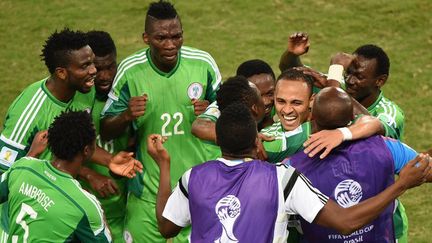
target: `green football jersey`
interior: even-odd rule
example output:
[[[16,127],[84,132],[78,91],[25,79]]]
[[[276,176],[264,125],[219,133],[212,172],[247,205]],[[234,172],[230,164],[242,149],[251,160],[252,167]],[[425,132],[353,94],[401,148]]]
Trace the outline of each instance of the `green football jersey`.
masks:
[[[30,85],[16,98],[8,109],[2,132],[0,136],[0,171],[5,171],[18,159],[26,155],[36,133],[42,130],[47,130],[56,116],[67,110],[86,110],[90,113],[94,102],[95,89],[93,87],[90,92],[86,94],[76,92],[75,96],[67,103],[61,102],[52,95],[47,88],[45,83],[47,79],[43,79]],[[47,148],[38,158],[49,160],[52,158],[50,151]]]
[[[200,140],[191,134],[191,125],[196,118],[191,99],[205,99],[213,102],[221,81],[221,77],[216,63],[208,53],[188,47],[182,47],[179,52],[179,60],[172,72],[166,73],[161,71],[152,63],[148,49],[144,49],[125,59],[121,63],[106,105],[103,112],[103,116],[112,116],[120,114],[127,109],[129,99],[135,96],[148,95],[145,114],[134,121],[133,125],[137,139],[137,159],[144,164],[144,173],[137,176],[129,188],[135,195],[151,202],[155,202],[158,185],[159,170],[156,164],[148,154],[146,150],[146,140],[149,135],[155,133],[169,138],[164,145],[171,155],[171,182],[173,186],[186,170],[208,159],[204,145]]]
[[[279,121],[268,127],[261,130],[264,135],[275,137],[273,141],[263,141],[263,145],[268,157],[268,161],[272,163],[277,163],[282,161],[288,157],[303,149],[303,144],[308,138],[311,133],[311,126],[310,122],[306,122],[301,125],[292,131],[285,131]]]
[[[126,133],[120,137],[116,139],[108,141],[104,141],[100,139],[99,131],[100,129],[99,123],[100,119],[100,115],[103,108],[105,106],[106,98],[96,96],[96,99],[93,107],[92,114],[92,118],[94,122],[97,136],[96,142],[98,146],[113,154],[126,149],[128,145],[129,133]],[[106,214],[107,220],[118,217],[124,217],[125,213],[126,202],[127,178],[113,178],[119,187],[119,194],[106,198],[98,197],[98,199],[101,203],[103,207]],[[98,173],[108,177],[112,177],[109,172],[109,169],[105,166],[90,162],[85,165]],[[81,181],[82,186],[90,191],[95,195],[99,195],[92,190],[89,184]]]
[[[0,185],[0,202],[8,201],[9,229],[8,242],[70,242],[79,240],[83,242],[111,242],[110,233],[105,223],[102,209],[96,198],[81,188],[80,184],[70,175],[59,170],[52,166],[50,162],[28,157],[23,157],[12,165],[10,169],[2,175]]]
[[[375,102],[369,107],[367,109],[372,116],[376,117],[384,124],[385,132],[385,136],[390,137],[401,140],[403,140],[404,124],[404,114],[402,110],[395,103],[384,97],[382,91],[379,96]]]

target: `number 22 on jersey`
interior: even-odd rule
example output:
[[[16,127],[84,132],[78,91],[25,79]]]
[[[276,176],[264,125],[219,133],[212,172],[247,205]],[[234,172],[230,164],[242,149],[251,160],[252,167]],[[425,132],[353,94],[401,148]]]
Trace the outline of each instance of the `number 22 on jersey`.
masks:
[[[183,115],[181,112],[177,112],[172,115],[172,116],[168,113],[163,113],[160,118],[160,119],[164,121],[164,123],[162,126],[161,131],[161,135],[164,136],[180,135],[183,135],[184,133],[180,126],[182,124],[183,120]],[[171,122],[175,123],[173,129],[173,131],[168,131],[168,127]]]

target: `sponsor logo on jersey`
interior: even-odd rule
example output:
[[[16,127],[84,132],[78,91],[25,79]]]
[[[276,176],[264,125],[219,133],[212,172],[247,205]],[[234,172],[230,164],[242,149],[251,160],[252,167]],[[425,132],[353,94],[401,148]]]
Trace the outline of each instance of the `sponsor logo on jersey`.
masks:
[[[236,219],[240,216],[241,210],[241,205],[240,201],[235,195],[229,195],[219,200],[215,207],[215,211],[217,215],[222,226],[222,235],[214,242],[217,243],[222,242],[223,239],[229,239],[229,242],[238,242],[238,240],[235,236],[233,230]]]
[[[351,179],[346,179],[348,180],[341,181],[336,187],[334,192],[334,196],[338,204],[343,207],[346,208],[353,206],[359,203],[362,197],[362,188],[361,186],[358,182]]]
[[[7,147],[3,147],[1,150],[0,155],[0,163],[4,164],[5,165],[9,166],[14,163],[18,154],[18,152],[14,150]]]
[[[196,99],[200,98],[203,92],[203,87],[201,83],[195,82],[191,84],[190,84],[187,91],[188,93],[188,97],[191,99]]]

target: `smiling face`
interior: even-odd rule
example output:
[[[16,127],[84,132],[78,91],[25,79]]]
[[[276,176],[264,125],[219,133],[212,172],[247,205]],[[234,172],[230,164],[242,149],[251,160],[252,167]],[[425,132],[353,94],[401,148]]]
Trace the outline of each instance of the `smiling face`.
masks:
[[[254,75],[248,78],[249,81],[255,84],[259,91],[260,91],[262,100],[264,104],[265,110],[265,115],[266,117],[271,116],[271,112],[274,105],[274,100],[275,82],[274,78],[269,74],[261,73],[263,74],[260,74]]]
[[[149,25],[149,27],[143,35],[144,42],[150,46],[150,50],[151,56],[153,62],[161,71],[168,72],[172,70],[175,66],[177,62],[178,57],[178,53],[183,43],[183,32],[181,24],[178,17],[172,19],[160,20],[154,19]]]
[[[309,109],[309,105],[312,100],[311,93],[311,89],[305,81],[297,80],[286,80],[282,79],[277,82],[275,93],[275,106],[277,114],[285,131],[291,131],[295,129],[303,123],[307,121],[310,112]]]
[[[86,46],[78,50],[71,51],[69,55],[69,65],[65,68],[67,73],[66,77],[68,86],[82,93],[88,93],[94,85],[94,81],[96,76],[96,69],[94,63],[94,56],[93,52],[89,46]]]
[[[95,81],[95,85],[96,91],[99,94],[107,95],[111,89],[114,78],[117,72],[116,53],[112,53],[102,57],[96,56],[95,55],[94,63],[97,70]]]

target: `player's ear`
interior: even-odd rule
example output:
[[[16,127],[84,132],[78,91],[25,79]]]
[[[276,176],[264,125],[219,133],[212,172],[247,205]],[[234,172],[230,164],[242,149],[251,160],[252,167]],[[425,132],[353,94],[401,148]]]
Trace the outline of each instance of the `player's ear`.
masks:
[[[68,76],[66,68],[62,67],[57,67],[54,72],[54,73],[59,79],[63,80],[67,79],[67,75]]]
[[[383,74],[379,76],[376,81],[376,85],[379,89],[380,88],[386,83],[388,76],[389,75]]]
[[[149,43],[149,37],[147,33],[145,31],[142,35],[143,42],[148,45]]]

